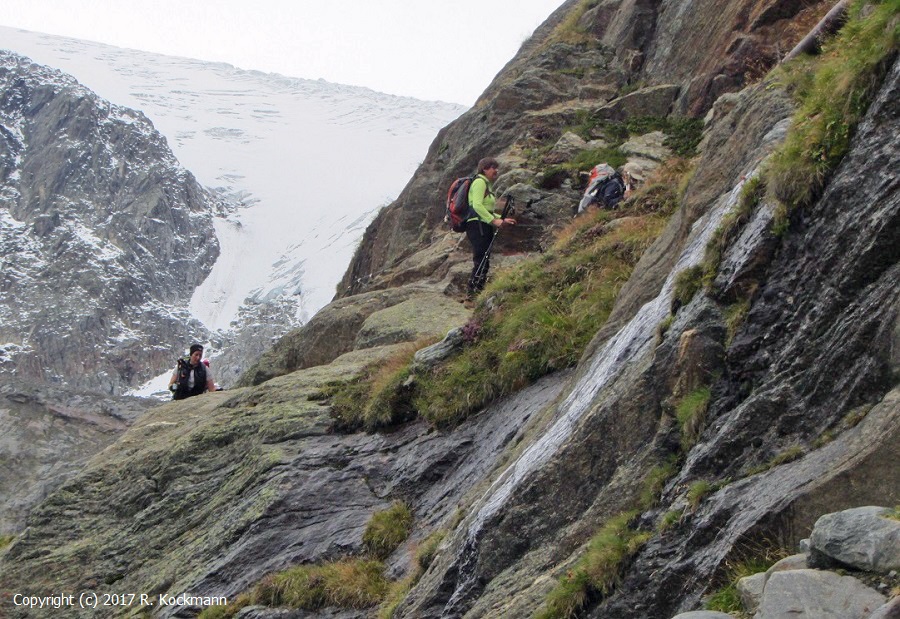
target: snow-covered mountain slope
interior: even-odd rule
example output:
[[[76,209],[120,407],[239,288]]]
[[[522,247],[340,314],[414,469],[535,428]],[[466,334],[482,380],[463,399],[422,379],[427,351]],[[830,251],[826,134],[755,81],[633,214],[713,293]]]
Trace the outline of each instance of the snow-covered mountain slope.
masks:
[[[377,210],[397,195],[423,157],[436,132],[464,110],[461,106],[387,95],[360,88],[241,70],[231,66],[130,50],[94,43],[0,27],[0,46],[66,72],[109,101],[143,111],[166,138],[178,159],[199,181],[237,205],[228,217],[214,220],[221,253],[209,277],[196,289],[190,302],[191,313],[211,330],[222,330],[221,349],[248,331],[261,335],[252,339],[256,347],[266,347],[271,338],[304,321],[331,299],[361,234]],[[242,349],[240,357],[253,353]]]
[[[11,53],[0,51],[0,371],[24,378],[113,393],[144,378],[159,365],[170,363],[178,342],[205,331],[187,312],[187,299],[210,272],[219,252],[213,225],[216,202],[178,162],[162,137],[143,114],[102,100],[70,76]]]

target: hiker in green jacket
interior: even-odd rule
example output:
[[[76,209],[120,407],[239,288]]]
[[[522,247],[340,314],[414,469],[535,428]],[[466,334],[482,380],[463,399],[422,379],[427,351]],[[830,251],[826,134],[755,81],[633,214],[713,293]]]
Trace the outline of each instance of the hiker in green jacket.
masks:
[[[493,210],[499,206],[493,192],[493,183],[499,175],[499,164],[496,159],[489,157],[480,160],[478,164],[478,173],[469,188],[468,199],[470,207],[470,216],[466,222],[466,234],[473,251],[473,269],[468,285],[468,299],[472,298],[484,288],[490,264],[490,249],[495,235],[503,225],[515,225],[516,221],[511,218],[504,218]]]

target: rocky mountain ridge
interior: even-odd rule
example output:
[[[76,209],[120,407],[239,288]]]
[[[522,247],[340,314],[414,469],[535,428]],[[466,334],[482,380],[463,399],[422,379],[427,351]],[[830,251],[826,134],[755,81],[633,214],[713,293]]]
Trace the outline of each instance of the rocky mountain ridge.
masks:
[[[733,1],[682,5],[633,2],[567,3],[536,33],[471,113],[439,135],[426,161],[398,201],[372,223],[338,298],[303,329],[283,339],[235,389],[161,407],[146,415],[76,477],[33,510],[26,528],[0,557],[0,590],[36,592],[83,588],[228,596],[233,606],[206,610],[203,617],[668,617],[699,609],[728,578],[729,565],[797,546],[820,516],[846,507],[898,504],[898,335],[900,331],[898,145],[897,17],[886,3],[857,3],[854,15],[886,15],[887,49],[874,71],[872,100],[842,159],[810,202],[787,213],[776,195],[758,188],[773,181],[772,163],[796,129],[795,100],[779,76],[744,84],[748,66],[699,55],[700,39],[709,49],[776,49],[783,34],[802,31],[810,5]],[[428,410],[410,411],[412,392],[448,367],[434,364],[481,345],[490,314],[515,319],[515,291],[533,283],[515,264],[537,270],[571,249],[555,245],[531,263],[514,254],[546,246],[551,231],[564,229],[574,245],[616,235],[641,221],[647,204],[672,213],[653,243],[617,242],[612,251],[642,250],[627,281],[614,279],[614,305],[574,369],[551,373],[444,427],[428,423]],[[707,116],[693,174],[685,177],[669,208],[650,200],[565,226],[579,192],[571,169],[551,183],[543,173],[551,157],[567,163],[562,136],[581,108],[618,123],[711,105],[714,83],[734,92],[718,98]],[[509,191],[533,200],[519,233],[506,238],[503,276],[520,275],[491,287],[466,325],[425,355],[411,353],[443,335],[446,297],[458,289],[468,258],[458,239],[436,228],[436,207],[420,222],[427,195],[445,185],[436,171],[457,143],[469,145],[459,164],[481,147],[502,157]],[[326,594],[302,601],[332,566],[374,559],[365,539],[373,520],[399,501],[413,514],[407,538],[382,556],[376,571],[396,584],[396,598],[377,609],[386,592],[363,601]],[[392,416],[374,433],[354,431],[346,410],[371,382]],[[621,85],[667,57],[686,64],[682,82],[625,88]],[[536,314],[493,365],[530,352],[529,328],[556,315]],[[559,95],[610,87],[607,102],[560,104]],[[163,616],[194,616],[201,608],[185,604],[129,610]],[[391,384],[376,371],[400,358],[404,362]],[[578,265],[556,275],[577,283]],[[648,195],[660,191],[648,170]],[[870,619],[874,603],[852,616]],[[628,137],[646,143],[650,131]]]
[[[143,114],[105,102],[66,75],[5,51],[0,56],[3,182],[2,236],[0,240],[3,265],[0,289],[0,334],[3,368],[21,378],[113,393],[149,376],[148,372],[179,352],[181,343],[206,332],[186,311],[192,290],[206,278],[219,253],[212,218],[222,208],[175,159],[164,140]]]

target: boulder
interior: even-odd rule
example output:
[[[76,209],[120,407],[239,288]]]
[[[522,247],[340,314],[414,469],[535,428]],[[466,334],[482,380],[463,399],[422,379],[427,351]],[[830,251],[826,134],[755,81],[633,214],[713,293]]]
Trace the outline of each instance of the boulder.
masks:
[[[605,120],[616,121],[624,121],[630,118],[645,117],[664,117],[669,114],[672,104],[680,91],[680,87],[676,85],[658,85],[640,89],[613,100],[596,110],[596,116]]]
[[[708,611],[704,610],[702,611],[690,611],[685,613],[681,613],[671,619],[732,619],[732,616],[728,614],[716,611]]]
[[[755,612],[758,608],[766,585],[771,575],[776,572],[803,569],[807,569],[807,556],[803,554],[797,554],[778,561],[765,572],[758,573],[741,579],[737,582],[737,587],[744,609],[749,613]]]
[[[767,580],[774,572],[802,569],[808,569],[808,554],[796,554],[785,558],[777,562],[765,572]]]
[[[851,576],[842,576],[832,572],[809,569],[774,572],[767,581],[755,619],[868,619],[872,612],[885,603],[885,597]]]
[[[672,157],[673,151],[664,144],[667,135],[660,131],[654,131],[642,135],[636,136],[623,143],[620,148],[629,158],[639,162],[644,169],[646,174],[648,171],[646,166],[658,167],[659,163],[663,162]],[[645,161],[650,160],[651,164]]]
[[[877,610],[867,619],[900,619],[900,596],[896,596]]]
[[[460,348],[464,341],[464,329],[461,327],[457,327],[448,332],[444,339],[432,345],[419,350],[414,355],[412,370],[414,373],[424,371],[429,369],[448,357],[456,350]]]
[[[563,134],[545,158],[546,163],[556,164],[571,160],[576,155],[588,148],[587,142],[575,133],[568,131]]]
[[[763,572],[742,578],[737,582],[737,589],[743,606],[746,611],[750,613],[755,612],[759,606],[764,590],[767,579],[767,574]]]
[[[337,300],[321,310],[304,326],[284,336],[247,371],[236,384],[240,387],[260,384],[275,377],[312,366],[328,364],[339,356],[354,349],[358,334],[366,319],[373,313],[404,301],[418,294],[429,292],[428,288],[421,286],[405,286],[383,290],[378,290]]]
[[[835,563],[866,571],[884,573],[900,569],[900,521],[889,517],[891,510],[883,507],[867,506],[847,510],[823,516],[816,522],[810,539],[811,547],[811,564],[816,567],[827,567]]]
[[[465,323],[470,315],[470,311],[457,301],[438,293],[428,293],[415,296],[398,304],[372,313],[364,322],[356,338],[354,349],[363,349],[383,345],[416,340],[423,338],[436,338],[444,336],[448,331]]]

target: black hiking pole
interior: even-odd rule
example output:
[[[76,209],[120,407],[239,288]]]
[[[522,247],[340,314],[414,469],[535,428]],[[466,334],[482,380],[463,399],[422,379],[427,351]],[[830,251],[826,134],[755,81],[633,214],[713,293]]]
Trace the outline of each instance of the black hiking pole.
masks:
[[[495,230],[487,249],[478,267],[475,272],[475,281],[480,280],[484,266],[488,260],[495,240],[500,231],[500,227],[497,227]],[[500,218],[501,220],[506,219],[512,207],[513,207],[514,199],[511,195],[507,195],[506,205],[505,205]]]

